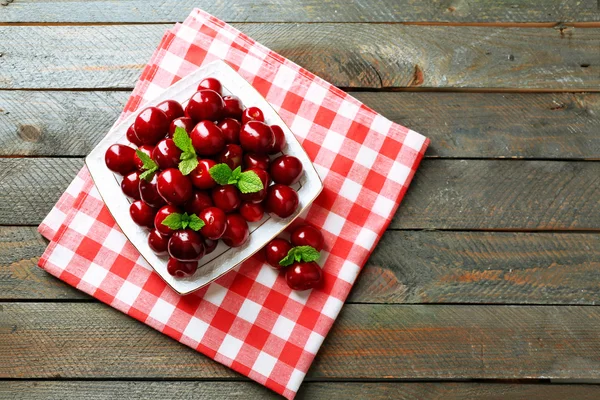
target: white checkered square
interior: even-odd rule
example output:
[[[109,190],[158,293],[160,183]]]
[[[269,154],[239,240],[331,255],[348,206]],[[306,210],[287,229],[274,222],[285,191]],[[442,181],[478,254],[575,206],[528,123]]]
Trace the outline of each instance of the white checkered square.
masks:
[[[348,101],[343,101],[338,110],[337,111],[338,114],[350,120],[353,120],[358,112],[359,108],[358,106]]]
[[[212,283],[208,288],[208,289],[204,296],[205,300],[217,306],[221,305],[224,299],[227,294],[228,290],[222,286],[216,283]]]
[[[55,248],[50,254],[48,258],[48,262],[54,266],[64,270],[66,266],[70,264],[72,259],[74,256],[74,252],[67,248],[59,244],[56,244]]]
[[[262,308],[261,305],[249,299],[245,299],[237,315],[241,318],[251,323],[255,322]]]
[[[105,278],[108,272],[107,270],[100,266],[92,262],[89,267],[86,271],[81,280],[95,287],[99,287],[101,283]]]
[[[246,71],[252,74],[252,75],[256,75],[260,69],[262,65],[262,61],[259,59],[250,55],[247,55],[243,60],[240,67],[241,69]]]
[[[411,172],[411,168],[408,167],[398,162],[394,161],[389,173],[388,178],[400,184],[405,184]]]
[[[263,265],[259,273],[256,278],[256,282],[260,283],[267,287],[272,287],[276,280],[278,276],[278,272],[272,268],[266,265]]]
[[[295,322],[290,320],[285,317],[280,315],[274,325],[272,329],[272,333],[277,336],[284,340],[288,340],[295,326]]]
[[[135,301],[139,295],[142,289],[138,286],[133,284],[128,281],[125,281],[118,291],[115,298],[126,304],[132,306]]]
[[[159,298],[152,309],[148,316],[164,324],[168,324],[167,323],[175,309],[175,306],[167,302],[160,298]]]
[[[106,237],[103,243],[103,246],[109,249],[117,254],[120,254],[124,247],[127,242],[127,239],[124,234],[119,231],[115,229],[111,229],[109,233]]]
[[[287,90],[289,90],[292,86],[296,77],[296,72],[292,70],[288,67],[284,65],[281,65],[278,70],[273,81],[273,84],[278,87]]]
[[[379,114],[377,114],[374,118],[371,125],[371,129],[375,131],[384,135],[387,135],[389,131],[393,124],[391,121]]]
[[[333,319],[335,319],[337,316],[343,305],[342,301],[333,296],[329,296],[326,302],[321,311],[321,313]]]
[[[277,362],[277,359],[266,353],[261,351],[254,364],[251,369],[255,371],[266,377],[269,377],[275,366]]]
[[[345,179],[343,184],[340,189],[339,194],[353,202],[355,202],[361,191],[362,185],[359,184],[350,179]]]
[[[240,340],[228,334],[227,334],[218,350],[218,353],[231,359],[234,360],[237,356],[244,343]]]
[[[378,237],[376,233],[368,229],[363,227],[360,231],[356,238],[355,243],[366,249],[371,249]]]
[[[316,332],[312,331],[305,345],[304,349],[308,352],[315,354],[317,353],[324,339],[324,337]]]
[[[208,53],[220,59],[225,59],[227,55],[230,48],[231,47],[227,44],[226,44],[219,40],[213,40],[209,48]]]
[[[161,65],[161,68],[175,75],[177,74],[182,64],[183,59],[180,57],[173,54],[174,53],[167,52],[163,58],[163,61]]]
[[[350,261],[345,260],[337,277],[351,284],[353,284],[360,271],[359,266],[355,264]]]
[[[376,201],[374,202],[372,210],[379,215],[386,218],[390,215],[395,205],[395,202],[382,195],[378,195]]]
[[[322,104],[328,92],[326,88],[316,82],[312,82],[304,98],[318,105]]]
[[[209,327],[209,324],[195,317],[192,317],[189,322],[184,331],[183,334],[188,337],[199,343],[201,342],[205,334]]]
[[[425,137],[411,130],[409,130],[405,139],[403,143],[403,145],[410,147],[416,151],[420,151],[425,141]]]
[[[355,162],[367,168],[367,169],[371,169],[376,160],[378,156],[377,152],[366,146],[361,146],[359,150],[355,159]]]
[[[306,138],[312,127],[312,122],[300,116],[296,116],[293,121],[290,127],[291,130],[297,137]]]
[[[338,153],[344,141],[345,137],[334,131],[329,130],[326,135],[321,146],[335,153]]]
[[[343,227],[346,220],[342,217],[333,212],[329,212],[329,213],[322,228],[336,236],[339,235]]]
[[[72,221],[72,229],[81,234],[86,236],[91,228],[94,224],[96,220],[93,218],[82,212],[77,212]]]

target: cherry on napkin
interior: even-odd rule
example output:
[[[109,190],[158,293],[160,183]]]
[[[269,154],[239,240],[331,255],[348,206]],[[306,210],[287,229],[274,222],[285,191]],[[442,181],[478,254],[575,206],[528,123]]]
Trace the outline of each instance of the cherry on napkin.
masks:
[[[279,113],[308,153],[324,184],[324,191],[301,217],[319,229],[326,239],[320,262],[323,268],[324,284],[322,289],[300,292],[289,289],[283,276],[269,267],[259,253],[210,285],[188,296],[179,296],[164,283],[127,240],[104,205],[85,167],[40,227],[40,232],[53,240],[39,262],[40,267],[81,290],[245,375],[290,399],[294,397],[312,361],[339,312],[359,272],[390,222],[429,144],[426,138],[381,116],[349,95],[256,42],[227,24],[200,10],[194,10],[184,23],[167,32],[146,68],[125,108],[122,118],[203,64],[219,59],[226,61],[260,92]]]

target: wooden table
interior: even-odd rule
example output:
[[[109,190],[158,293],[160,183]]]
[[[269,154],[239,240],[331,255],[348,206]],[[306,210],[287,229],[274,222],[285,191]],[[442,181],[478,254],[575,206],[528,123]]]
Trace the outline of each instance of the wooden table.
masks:
[[[297,397],[305,399],[364,398],[537,399],[600,398],[600,359],[600,277],[600,4],[595,0],[543,1],[281,0],[272,2],[183,0],[71,1],[0,0],[0,319],[0,399],[30,398],[237,399],[276,397],[272,393],[224,367],[54,279],[35,266],[46,244],[35,229],[81,166],[84,157],[115,121],[137,78],[164,31],[197,5],[225,20],[266,45],[345,90],[384,115],[430,137],[432,145],[399,212],[368,263]]]

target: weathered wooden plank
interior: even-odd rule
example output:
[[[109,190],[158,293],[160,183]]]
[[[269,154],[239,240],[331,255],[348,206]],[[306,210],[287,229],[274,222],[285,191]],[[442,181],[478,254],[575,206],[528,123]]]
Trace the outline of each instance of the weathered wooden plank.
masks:
[[[556,0],[546,1],[542,0],[528,1],[524,0],[508,1],[479,1],[471,3],[460,1],[417,2],[409,0],[336,0],[325,2],[317,0],[282,0],[258,3],[248,0],[229,1],[187,0],[182,1],[132,0],[113,2],[105,0],[83,1],[48,1],[20,0],[13,3],[9,0],[4,0],[0,4],[8,4],[0,15],[0,22],[168,22],[183,21],[194,7],[198,7],[226,21],[247,22],[411,22],[415,21],[434,22],[569,22],[598,21],[600,15],[595,0],[587,0],[575,3]]]
[[[463,306],[408,306],[346,305],[308,374],[309,379],[426,379],[511,379],[515,378],[596,379],[600,377],[600,342],[596,339],[600,324],[600,309],[596,307],[563,306],[559,307]],[[238,377],[233,371],[206,358],[109,307],[98,303],[3,303],[0,307],[2,315],[0,350],[0,377],[11,378],[176,378],[185,379]]]
[[[600,159],[600,93],[498,93],[370,92],[353,92],[354,96],[393,121],[403,124],[430,137],[431,144],[426,157],[479,158],[512,157],[535,158],[577,158]],[[55,156],[86,156],[116,120],[130,94],[124,92],[0,91],[0,155]]]
[[[296,399],[303,400],[342,398],[352,398],[358,400],[387,400],[391,398],[402,400],[422,399],[477,400],[496,400],[509,397],[513,398],[535,400],[562,400],[572,398],[584,400],[596,400],[600,394],[600,385],[573,385],[563,384],[557,385],[498,383],[489,383],[413,382],[379,382],[375,383],[357,382],[307,382],[301,386]],[[133,400],[145,400],[175,398],[182,400],[203,399],[236,399],[245,400],[249,398],[276,399],[281,398],[263,386],[250,382],[158,381],[8,381],[0,383],[0,399],[78,400],[82,399],[99,400],[111,400],[117,398],[125,398]]]
[[[400,304],[414,303],[556,304],[596,304],[600,299],[600,236],[594,234],[451,232],[388,231],[383,237],[361,274],[347,302]],[[91,299],[87,295],[61,282],[37,267],[37,262],[47,243],[33,227],[0,227],[0,300],[68,300]]]
[[[518,88],[550,90],[597,90],[600,83],[600,28],[573,29],[422,26],[394,24],[235,24],[245,33],[336,85],[346,87]],[[0,45],[0,88],[127,88],[133,85],[168,25],[111,25],[104,26],[0,26],[0,36],[4,39]]]

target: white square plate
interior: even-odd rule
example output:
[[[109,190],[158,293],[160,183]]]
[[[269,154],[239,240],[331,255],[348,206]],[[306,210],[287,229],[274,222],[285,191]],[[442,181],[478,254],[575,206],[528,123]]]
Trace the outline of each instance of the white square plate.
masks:
[[[186,294],[201,288],[232,269],[237,265],[253,255],[286,228],[319,194],[323,187],[322,183],[306,152],[277,113],[270,105],[256,90],[225,62],[219,60],[206,65],[174,84],[152,101],[142,106],[139,110],[156,105],[165,100],[172,99],[179,101],[184,107],[195,92],[200,81],[208,77],[214,77],[222,83],[224,95],[234,95],[240,99],[244,107],[256,106],[263,110],[266,124],[282,126],[287,143],[284,153],[298,158],[302,163],[304,172],[299,183],[294,186],[299,195],[299,206],[296,212],[290,217],[283,219],[266,215],[261,221],[249,224],[250,230],[250,238],[244,246],[237,248],[230,248],[221,242],[215,250],[201,259],[196,274],[187,278],[176,278],[167,273],[167,256],[157,256],[149,247],[147,243],[148,230],[135,224],[129,214],[130,200],[122,193],[120,185],[122,178],[106,168],[104,158],[106,150],[114,143],[130,144],[126,138],[126,131],[139,113],[134,113],[113,128],[93,150],[85,161],[98,190],[110,212],[125,235],[160,276],[176,291],[181,294]]]

